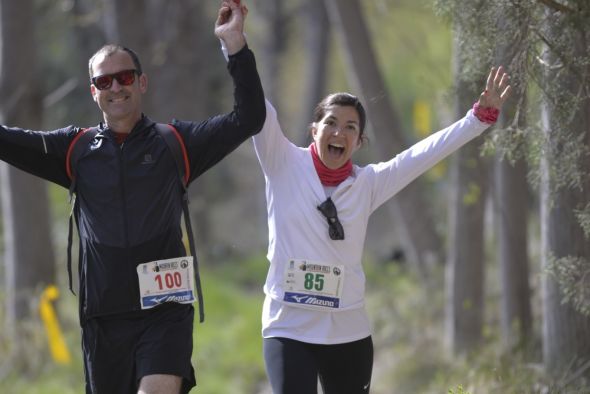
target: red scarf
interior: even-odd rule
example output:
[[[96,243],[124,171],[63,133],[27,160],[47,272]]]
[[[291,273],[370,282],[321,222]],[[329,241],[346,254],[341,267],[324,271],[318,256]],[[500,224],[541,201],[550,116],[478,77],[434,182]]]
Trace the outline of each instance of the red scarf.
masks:
[[[342,166],[337,169],[330,169],[323,163],[318,155],[316,150],[315,143],[310,144],[310,149],[314,165],[314,166],[323,186],[337,186],[352,174],[352,163],[350,159]]]

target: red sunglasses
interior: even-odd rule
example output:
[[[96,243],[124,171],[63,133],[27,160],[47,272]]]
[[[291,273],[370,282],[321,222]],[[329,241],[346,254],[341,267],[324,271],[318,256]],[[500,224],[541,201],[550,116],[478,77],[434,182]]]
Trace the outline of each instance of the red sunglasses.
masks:
[[[135,80],[135,74],[139,75],[138,71],[134,69],[125,70],[112,74],[106,74],[98,76],[91,78],[91,82],[96,88],[100,90],[104,90],[109,89],[112,85],[113,79],[116,79],[119,84],[123,86],[127,86],[133,84]]]

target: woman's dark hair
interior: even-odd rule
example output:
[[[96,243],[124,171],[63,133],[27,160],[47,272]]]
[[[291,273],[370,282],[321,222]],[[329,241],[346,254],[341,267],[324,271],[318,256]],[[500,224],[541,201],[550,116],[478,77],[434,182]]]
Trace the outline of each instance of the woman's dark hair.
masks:
[[[105,57],[107,57],[117,52],[125,52],[129,54],[133,62],[138,75],[142,75],[142,67],[137,54],[132,50],[126,47],[118,45],[112,44],[107,44],[98,50],[89,60],[89,75],[91,79],[94,75],[93,74],[93,63],[97,56],[102,55]]]
[[[313,122],[318,122],[323,118],[330,107],[335,106],[350,106],[356,109],[359,117],[359,125],[360,129],[359,138],[365,140],[364,131],[366,124],[366,113],[362,104],[358,98],[350,93],[342,92],[336,92],[338,93],[333,93],[327,96],[320,102],[316,106],[313,113]]]

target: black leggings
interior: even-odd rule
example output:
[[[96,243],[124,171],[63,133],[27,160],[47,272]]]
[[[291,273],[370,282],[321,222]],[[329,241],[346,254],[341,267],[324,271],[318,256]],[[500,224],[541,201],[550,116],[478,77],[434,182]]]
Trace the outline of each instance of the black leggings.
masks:
[[[364,394],[369,393],[373,359],[373,345],[371,336],[357,341],[333,345],[312,344],[285,338],[264,338],[263,348],[267,374],[274,394],[317,394],[317,388],[318,376],[325,394]]]

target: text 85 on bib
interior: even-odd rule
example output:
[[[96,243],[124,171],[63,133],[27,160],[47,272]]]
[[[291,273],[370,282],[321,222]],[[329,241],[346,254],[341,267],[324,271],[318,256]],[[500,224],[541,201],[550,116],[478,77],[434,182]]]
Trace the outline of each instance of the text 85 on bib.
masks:
[[[284,272],[284,278],[283,285],[285,291],[283,301],[295,306],[312,309],[329,310],[338,309],[340,306],[340,301],[344,279],[344,267],[341,265],[336,265],[328,263],[323,263],[291,259]]]

